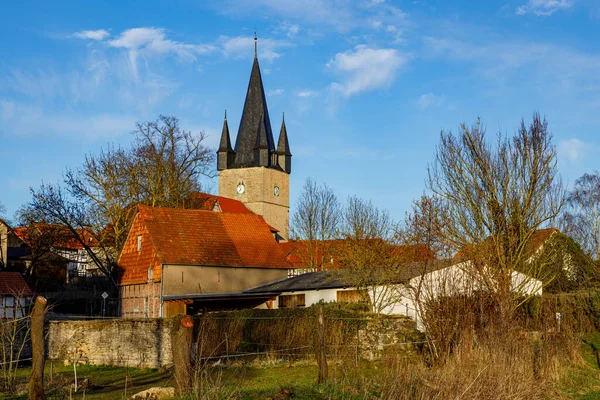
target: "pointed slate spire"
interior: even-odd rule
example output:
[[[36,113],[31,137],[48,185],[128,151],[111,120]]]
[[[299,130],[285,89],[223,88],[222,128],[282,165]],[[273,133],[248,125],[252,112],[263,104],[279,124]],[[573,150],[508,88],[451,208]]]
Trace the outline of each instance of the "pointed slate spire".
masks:
[[[219,148],[217,152],[217,169],[220,170],[231,168],[233,163],[235,154],[233,150],[231,145],[230,136],[227,119],[227,114],[225,110],[225,115],[221,138]]]
[[[274,141],[270,121],[258,60],[255,56],[254,60],[246,97],[235,146],[235,152],[236,154],[234,168],[241,168],[258,166],[262,165],[256,157],[258,155],[255,151],[257,140],[257,127],[264,131],[261,141],[261,146],[266,146],[270,153],[275,151]]]
[[[282,124],[277,147],[278,163],[279,167],[289,174],[291,173],[291,159],[292,155],[290,149],[285,122],[284,115],[283,113]]]
[[[225,114],[224,121],[221,138],[220,143],[219,151],[233,151],[233,149],[231,145],[230,136],[227,119],[227,112],[225,109]]]
[[[269,167],[271,164],[269,156],[271,152],[271,148],[269,144],[265,122],[264,113],[259,120],[259,123],[256,131],[255,148],[254,146],[255,154],[255,160],[259,166]]]

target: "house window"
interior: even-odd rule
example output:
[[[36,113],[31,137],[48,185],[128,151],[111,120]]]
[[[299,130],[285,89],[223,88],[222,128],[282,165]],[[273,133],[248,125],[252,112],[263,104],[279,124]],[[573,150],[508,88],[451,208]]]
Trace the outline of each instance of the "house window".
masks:
[[[305,307],[305,294],[298,294],[294,295],[282,295],[278,297],[278,308],[294,308]]]
[[[142,235],[138,235],[137,238],[137,250],[138,252],[141,251],[142,247]]]
[[[149,282],[153,280],[153,267],[149,267],[148,270],[148,280]]]

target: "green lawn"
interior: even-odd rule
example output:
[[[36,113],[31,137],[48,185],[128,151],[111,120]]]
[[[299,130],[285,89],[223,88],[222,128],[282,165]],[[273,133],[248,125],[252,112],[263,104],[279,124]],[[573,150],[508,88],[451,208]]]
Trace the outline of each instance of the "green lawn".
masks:
[[[215,399],[270,399],[287,398],[284,393],[291,392],[295,398],[306,399],[325,399],[334,398],[345,399],[364,398],[360,383],[369,376],[373,376],[380,367],[380,363],[364,363],[361,367],[364,376],[358,377],[349,368],[347,373],[340,365],[330,365],[329,373],[332,380],[344,385],[316,385],[317,368],[313,360],[289,362],[237,364],[212,368],[210,373],[201,380],[204,384],[204,391]],[[48,399],[68,399],[70,394],[75,399],[121,399],[128,398],[133,394],[151,387],[174,386],[170,372],[151,369],[140,369],[79,365],[77,369],[78,380],[89,379],[93,387],[73,393],[71,387],[73,380],[73,367],[55,363],[53,367],[52,381],[50,377],[50,362],[47,362],[45,372]],[[24,391],[30,368],[19,370],[20,386]],[[18,396],[9,396],[0,394],[0,399],[27,399],[25,392]],[[345,386],[344,394],[333,387]],[[127,390],[125,383],[127,378]]]
[[[581,353],[584,363],[571,366],[567,372],[566,376],[561,383],[561,389],[574,399],[585,400],[600,399],[600,367],[595,353],[594,348],[600,351],[600,333],[595,333],[582,336]]]
[[[317,368],[313,359],[303,361],[287,362],[259,362],[245,363],[239,362],[229,365],[219,365],[212,368],[201,380],[206,399],[286,399],[291,394],[298,399],[353,399],[376,398],[377,378],[385,367],[382,362],[361,363],[360,368],[361,372],[358,376],[352,362],[345,367],[340,363],[329,365],[329,385],[316,385]],[[50,370],[51,363],[47,361],[45,372],[48,399],[69,399],[71,394],[74,399],[127,399],[133,394],[151,387],[175,386],[170,371],[79,365],[77,369],[78,381],[89,379],[93,387],[72,393],[73,367],[54,362],[51,377]],[[558,387],[570,398],[582,400],[600,399],[600,370],[594,348],[600,350],[600,334],[584,335],[581,347],[581,362],[576,362],[565,371]],[[9,396],[0,394],[0,399],[27,399],[25,392],[29,369],[25,368],[19,370],[21,396]],[[366,388],[374,392],[368,393]]]

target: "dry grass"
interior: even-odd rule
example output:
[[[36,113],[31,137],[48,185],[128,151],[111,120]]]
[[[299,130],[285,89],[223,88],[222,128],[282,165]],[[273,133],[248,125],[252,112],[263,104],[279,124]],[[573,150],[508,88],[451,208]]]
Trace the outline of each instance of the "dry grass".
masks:
[[[564,375],[566,366],[582,362],[578,350],[579,342],[568,336],[559,336],[537,337],[513,331],[501,335],[492,333],[483,338],[464,341],[456,347],[452,355],[446,359],[445,363],[428,368],[425,362],[405,361],[400,359],[392,366],[391,371],[382,388],[381,398],[398,399],[524,399],[529,400],[566,398],[564,394],[557,389],[557,384]]]

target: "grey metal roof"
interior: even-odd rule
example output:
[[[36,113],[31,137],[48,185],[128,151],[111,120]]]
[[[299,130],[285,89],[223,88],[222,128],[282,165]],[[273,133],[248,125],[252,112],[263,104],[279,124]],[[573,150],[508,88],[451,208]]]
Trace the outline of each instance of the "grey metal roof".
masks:
[[[279,280],[244,290],[244,293],[285,292],[353,287],[357,284],[353,280],[348,270],[326,270],[322,271],[302,274],[294,277]],[[373,276],[372,282],[375,284],[390,283],[406,283],[417,276],[445,268],[460,262],[459,260],[440,260],[438,261],[419,262],[403,264],[392,267],[386,272],[384,277]]]
[[[249,293],[282,292],[308,290],[336,288],[340,288],[352,286],[348,279],[343,274],[338,271],[331,271],[330,270],[302,274],[294,277],[283,279],[255,287],[243,291]]]

